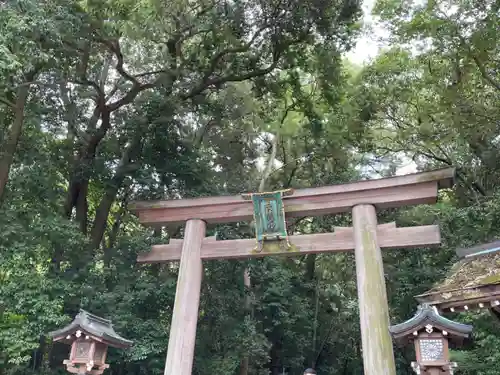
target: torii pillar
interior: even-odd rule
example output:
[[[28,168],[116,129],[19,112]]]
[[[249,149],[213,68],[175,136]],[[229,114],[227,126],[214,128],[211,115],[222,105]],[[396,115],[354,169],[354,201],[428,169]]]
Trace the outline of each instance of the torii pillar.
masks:
[[[388,331],[389,319],[388,304],[382,258],[382,255],[377,237],[377,220],[376,211],[373,205],[362,204],[354,206],[352,211],[354,234],[357,283],[360,324],[362,343],[363,363],[366,374],[386,374],[395,375],[395,366],[392,341]]]
[[[345,251],[355,251],[364,370],[364,375],[396,375],[392,341],[389,330],[389,315],[382,259],[381,248],[405,248],[440,245],[440,230],[436,225],[415,227],[397,228],[394,223],[377,225],[376,208],[382,209],[436,202],[439,188],[449,188],[453,185],[454,169],[444,169],[434,171],[374,180],[368,180],[347,184],[297,190],[293,195],[283,198],[286,217],[313,216],[346,212],[352,212],[353,228],[336,228],[334,233],[289,236],[290,248],[284,249],[272,243],[267,243],[261,252],[256,251],[256,241],[247,239],[219,241],[212,237],[205,237],[206,224],[253,220],[253,204],[240,196],[199,198],[152,202],[137,202],[131,206],[143,224],[158,225],[186,222],[184,240],[172,239],[168,245],[155,245],[150,253],[139,255],[138,261],[142,263],[154,263],[181,260],[165,370],[165,375],[190,375],[192,371],[202,276],[202,261],[208,259],[227,259],[281,255],[287,256],[310,253]]]

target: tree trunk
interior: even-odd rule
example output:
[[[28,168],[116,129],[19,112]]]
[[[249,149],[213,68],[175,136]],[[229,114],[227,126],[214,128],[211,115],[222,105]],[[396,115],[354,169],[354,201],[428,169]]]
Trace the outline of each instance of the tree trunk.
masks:
[[[104,235],[107,225],[110,210],[123,183],[126,177],[131,170],[131,162],[140,147],[140,135],[138,135],[134,141],[124,150],[121,160],[113,177],[101,200],[97,209],[95,218],[91,233],[91,244],[95,250],[99,247]]]
[[[20,137],[22,133],[22,128],[24,123],[25,113],[24,113],[27,100],[29,94],[30,84],[28,83],[27,84],[19,86],[17,90],[15,102],[12,109],[14,117],[13,122],[5,143],[2,148],[2,152],[0,156],[0,205],[2,204],[10,170]],[[29,82],[33,80],[37,72],[33,71],[26,75],[25,80]]]
[[[151,84],[140,85],[137,81],[132,88],[120,99],[110,104],[106,104],[106,96],[102,90],[97,99],[97,103],[92,117],[89,123],[89,128],[88,139],[84,139],[84,144],[81,149],[79,155],[75,160],[71,174],[67,197],[64,207],[64,212],[67,218],[71,217],[74,208],[76,208],[76,218],[79,223],[83,233],[87,233],[87,223],[88,219],[87,204],[87,192],[97,148],[100,143],[106,135],[111,126],[110,119],[111,113],[133,102],[138,95],[145,90],[154,86]],[[100,128],[94,129],[100,117],[101,123]],[[101,83],[106,79],[101,76]],[[109,203],[103,203],[103,210],[105,211],[104,205]]]
[[[118,171],[117,173],[113,178],[110,186],[106,190],[104,195],[101,200],[97,209],[95,218],[91,232],[91,243],[93,248],[98,249],[103,238],[107,225],[108,216],[113,203],[124,180],[125,175],[118,175]]]
[[[118,236],[122,220],[126,212],[130,190],[129,188],[126,188],[126,192],[124,194],[119,211],[116,213],[114,221],[112,227],[108,236],[107,252],[115,246],[116,240]],[[105,264],[109,267],[109,260],[105,260]],[[157,237],[162,234],[155,234]]]
[[[244,306],[245,304],[245,309],[249,314],[253,313],[251,311],[251,299],[250,295],[251,285],[251,281],[248,269],[246,268],[245,268],[243,276],[244,280],[244,286],[248,294],[247,295],[245,299]],[[240,365],[240,370],[239,374],[242,375],[247,375],[249,371],[249,356],[247,355],[241,360]]]
[[[311,306],[314,306],[313,328],[312,333],[311,341],[311,345],[310,366],[314,369],[317,356],[316,350],[317,338],[317,326],[319,310],[319,286],[318,281],[316,275],[316,254],[308,254],[306,261],[306,275],[307,279],[311,284],[315,284],[315,287],[309,291],[311,302]]]
[[[76,209],[76,219],[79,224],[82,233],[87,234],[88,216],[88,207],[87,196],[89,183],[98,146],[106,134],[110,127],[110,111],[105,107],[101,106],[100,110],[95,109],[92,121],[100,116],[95,116],[96,112],[100,113],[101,125],[82,147],[74,163],[69,186],[64,210],[66,217],[70,218],[74,208]]]

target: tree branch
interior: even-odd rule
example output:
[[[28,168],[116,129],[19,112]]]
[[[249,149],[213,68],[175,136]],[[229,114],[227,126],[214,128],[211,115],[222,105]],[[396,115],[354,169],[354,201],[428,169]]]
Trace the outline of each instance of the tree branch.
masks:
[[[135,85],[138,84],[137,79],[126,71],[125,72],[124,65],[124,57],[118,39],[111,40],[107,40],[103,38],[99,41],[107,46],[110,51],[116,56],[117,62],[115,68],[116,70],[122,77],[131,82]]]
[[[232,74],[222,77],[210,79],[203,82],[203,81],[196,87],[188,93],[180,97],[183,99],[188,99],[198,95],[210,86],[214,86],[223,84],[229,82],[239,82],[267,74],[273,71],[277,67],[279,60],[275,59],[271,65],[266,68],[259,69],[238,75]]]
[[[206,82],[216,69],[217,64],[225,55],[246,52],[248,51],[255,41],[261,34],[265,30],[270,27],[268,25],[264,25],[255,32],[250,41],[243,45],[238,47],[233,47],[224,49],[220,51],[213,56],[210,61],[209,68],[206,72],[201,82]]]
[[[121,98],[107,105],[108,109],[112,112],[116,110],[125,105],[132,103],[133,101],[141,92],[151,88],[153,88],[157,85],[154,83],[139,84],[137,80],[133,87]]]
[[[108,55],[101,70],[101,72],[99,80],[99,85],[101,92],[105,92],[105,87],[109,72],[109,68],[112,62],[112,56]]]
[[[15,108],[15,104],[7,99],[8,98],[0,97],[0,103],[2,103],[10,107],[11,108]]]
[[[181,96],[182,99],[189,99],[201,93],[210,86],[217,86],[229,82],[239,82],[265,75],[273,71],[278,65],[282,54],[286,49],[292,45],[300,43],[304,38],[300,38],[298,39],[281,44],[275,43],[272,52],[272,62],[267,68],[261,68],[243,73],[239,74],[231,74],[231,73],[221,77],[216,77],[209,79],[202,79],[200,83],[187,93]]]
[[[429,159],[438,161],[450,166],[456,166],[457,178],[460,180],[470,189],[476,191],[483,196],[487,196],[486,190],[478,183],[474,181],[469,182],[466,175],[461,171],[461,168],[457,167],[448,157],[444,158],[437,155],[431,150],[427,148],[428,153],[420,150],[416,153],[423,155]]]
[[[500,91],[500,82],[498,82],[487,72],[485,67],[484,65],[476,55],[471,51],[470,50],[470,54],[475,63],[479,70],[481,75],[483,78],[485,80],[493,86],[496,90]]]
[[[140,78],[145,77],[152,75],[162,74],[167,73],[167,71],[163,69],[159,69],[161,70],[157,70],[149,72],[145,72],[137,74],[132,77],[136,78]]]
[[[262,178],[260,182],[259,189],[260,192],[264,191],[265,185],[267,180],[272,173],[272,169],[273,163],[276,157],[278,145],[280,137],[279,134],[279,129],[276,133],[274,138],[272,142],[272,146],[271,153],[268,159]],[[295,102],[290,105],[286,107],[285,111],[281,119],[279,128],[282,127],[290,111],[295,107],[297,103]]]
[[[273,163],[276,157],[277,150],[277,146],[279,141],[279,132],[276,132],[272,144],[271,154],[270,154],[264,171],[259,185],[259,192],[263,192],[265,189],[265,185],[268,178],[271,173]]]

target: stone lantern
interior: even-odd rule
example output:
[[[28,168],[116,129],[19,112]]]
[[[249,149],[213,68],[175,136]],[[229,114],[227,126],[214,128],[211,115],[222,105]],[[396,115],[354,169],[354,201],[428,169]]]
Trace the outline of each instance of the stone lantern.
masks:
[[[70,358],[64,361],[68,372],[75,374],[79,374],[100,375],[109,365],[105,363],[108,346],[120,348],[127,348],[132,345],[132,341],[127,340],[117,334],[114,330],[111,321],[97,316],[80,309],[79,313],[75,318],[68,326],[53,332],[49,333],[54,342],[60,342],[71,345]]]
[[[459,346],[465,339],[469,337],[472,331],[472,326],[463,324],[449,320],[440,315],[437,309],[433,306],[427,305],[420,306],[415,316],[407,321],[389,328],[392,336],[398,342],[404,344],[413,341],[415,346],[416,358],[416,362],[412,362],[412,368],[417,375],[453,375],[454,368],[457,366],[455,362],[450,362],[449,353],[449,344]]]

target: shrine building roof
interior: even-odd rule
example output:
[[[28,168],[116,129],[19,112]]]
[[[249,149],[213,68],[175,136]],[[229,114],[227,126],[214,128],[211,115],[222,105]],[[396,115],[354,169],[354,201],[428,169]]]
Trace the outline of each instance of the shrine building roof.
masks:
[[[500,313],[500,241],[480,245],[465,249],[457,249],[456,254],[463,258],[453,265],[447,277],[428,291],[415,297],[421,303],[426,303],[435,306],[441,311],[466,311],[470,309],[484,308],[488,308],[497,313]]]

